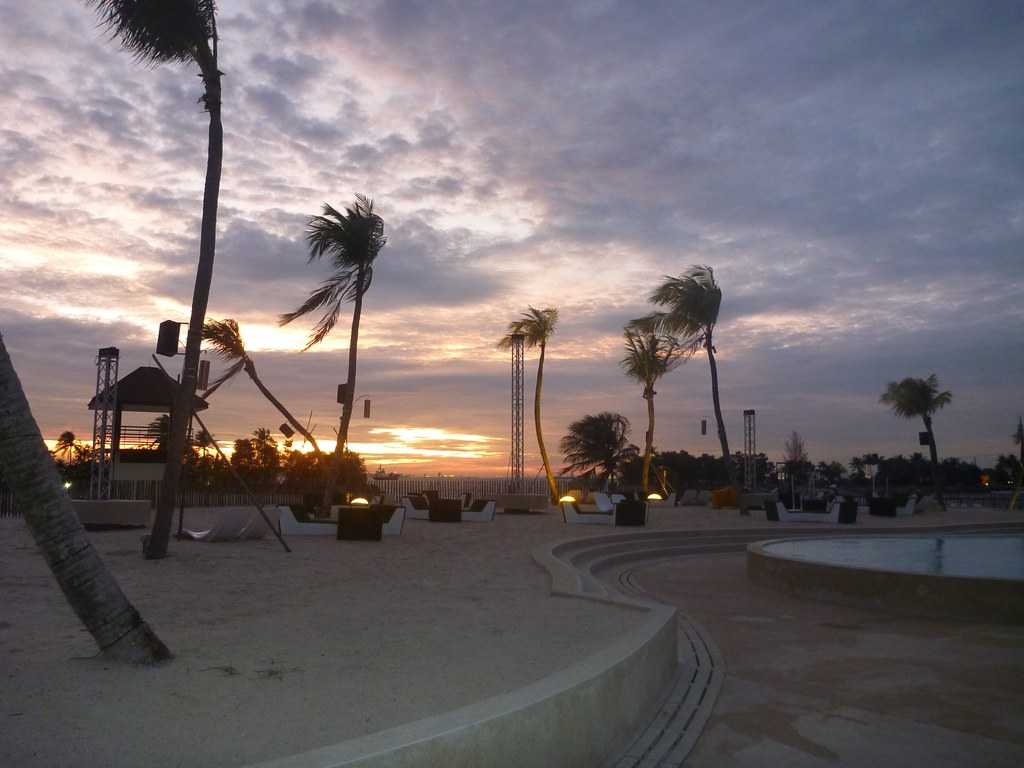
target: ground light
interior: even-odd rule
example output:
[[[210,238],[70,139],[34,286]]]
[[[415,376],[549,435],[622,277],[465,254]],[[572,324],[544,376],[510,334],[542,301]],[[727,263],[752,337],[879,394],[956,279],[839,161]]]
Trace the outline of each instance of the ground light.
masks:
[[[664,499],[660,494],[656,492],[651,492],[646,498],[646,500],[651,501],[659,501]]]
[[[575,503],[576,499],[570,495],[566,495],[559,498],[559,503]]]
[[[353,498],[350,503],[353,505],[368,505],[369,503],[367,499],[362,497]]]

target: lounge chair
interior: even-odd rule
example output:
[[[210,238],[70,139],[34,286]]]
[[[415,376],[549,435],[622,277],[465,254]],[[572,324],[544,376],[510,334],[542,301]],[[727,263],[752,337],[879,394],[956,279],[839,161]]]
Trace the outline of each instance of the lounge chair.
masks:
[[[428,515],[428,519],[432,522],[457,523],[463,520],[461,503],[461,499],[450,499],[438,498],[430,500]]]
[[[783,522],[806,522],[839,523],[840,505],[838,501],[832,504],[828,512],[807,512],[799,510],[788,510],[781,503],[773,500],[766,500],[764,504],[768,520]]]
[[[697,492],[695,500],[693,503],[698,506],[709,506],[711,502],[711,492],[706,490],[702,490]]]
[[[577,502],[562,502],[561,504],[566,523],[575,524],[615,525],[615,514],[614,507],[610,510],[606,512],[599,509],[588,510],[583,510]]]
[[[383,512],[386,512],[387,507],[391,507],[392,511],[389,518],[386,519],[382,527],[382,534],[385,536],[396,536],[401,534],[404,524],[406,513],[404,506],[390,505],[374,505],[372,509],[379,509]]]
[[[915,494],[911,494],[903,505],[897,506],[895,512],[895,517],[912,517],[914,514],[917,497]]]
[[[693,506],[698,504],[698,491],[694,489],[686,489],[683,493],[679,500],[679,506]]]
[[[219,510],[216,519],[211,527],[203,530],[185,529],[182,534],[196,541],[221,542],[263,538],[269,530],[265,521],[254,506],[228,507]]]
[[[606,494],[602,492],[596,492],[591,494],[591,498],[599,513],[606,514],[613,513],[615,508],[615,501]]]
[[[402,497],[401,504],[405,511],[405,516],[407,519],[430,520],[430,506],[429,502],[425,496],[418,494],[413,494],[409,496]]]
[[[305,513],[295,511],[292,507],[286,506],[278,506],[279,516],[279,531],[284,536],[294,535],[299,536],[332,536],[336,534],[337,526],[335,520],[319,520],[308,517]]]
[[[495,500],[477,499],[470,504],[468,508],[464,508],[461,513],[461,519],[465,522],[492,522],[495,518],[496,508],[496,504]]]

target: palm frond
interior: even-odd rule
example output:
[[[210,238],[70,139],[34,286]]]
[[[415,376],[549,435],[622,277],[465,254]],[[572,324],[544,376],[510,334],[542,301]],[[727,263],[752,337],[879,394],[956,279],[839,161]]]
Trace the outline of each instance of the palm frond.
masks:
[[[567,463],[563,471],[572,472],[592,472],[602,477],[610,477],[624,463],[638,454],[638,449],[629,443],[628,436],[630,425],[628,419],[620,414],[608,412],[602,412],[595,415],[587,415],[571,424],[568,432],[561,440],[560,447]]]
[[[885,390],[879,398],[879,402],[890,407],[896,415],[904,418],[925,417],[946,406],[952,401],[952,393],[948,391],[940,392],[937,376],[933,373],[924,379],[908,377],[896,382],[889,382]]]
[[[246,353],[237,322],[230,318],[222,321],[208,320],[203,326],[203,340],[209,343],[221,359],[230,360],[237,360],[246,358]]]
[[[205,391],[201,395],[202,399],[206,399],[213,394],[224,384],[233,378],[245,368],[245,359],[239,359],[228,368],[222,375],[215,379]]]
[[[558,309],[551,307],[540,309],[529,306],[527,312],[523,313],[520,319],[509,323],[506,334],[497,343],[498,349],[507,349],[511,347],[514,336],[521,334],[524,338],[524,344],[526,348],[532,348],[546,342],[554,332],[558,319]]]
[[[663,283],[650,294],[649,299],[654,305],[666,307],[666,311],[653,314],[639,321],[655,324],[657,331],[670,333],[685,337],[706,336],[717,322],[722,297],[721,290],[714,279],[713,270],[708,266],[694,265],[679,277],[666,276]]]
[[[95,8],[101,24],[107,28],[115,39],[140,62],[153,64],[194,60],[202,65],[209,54],[209,40],[215,36],[216,3],[212,0],[85,0],[87,5]]]

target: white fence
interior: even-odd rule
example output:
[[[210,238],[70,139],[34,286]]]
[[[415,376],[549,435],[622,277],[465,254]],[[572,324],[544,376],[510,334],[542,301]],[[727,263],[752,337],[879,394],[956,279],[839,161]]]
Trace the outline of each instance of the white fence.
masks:
[[[396,499],[408,494],[428,490],[437,491],[442,498],[457,498],[469,492],[476,497],[490,498],[511,492],[508,480],[503,478],[449,477],[404,477],[384,479],[371,478],[367,481],[382,493]],[[242,505],[250,503],[249,496],[240,490],[223,490],[187,489],[179,496],[177,504],[184,503],[185,507],[209,507]],[[155,506],[159,494],[161,481],[118,481],[112,489],[112,498],[132,500],[148,500]],[[257,492],[256,496],[261,504],[272,505],[302,503],[304,491],[289,490],[282,492]],[[538,477],[525,481],[517,493],[548,495],[547,478]],[[13,496],[9,491],[0,491],[0,518],[21,516],[15,507]],[[558,477],[556,483],[560,494],[580,485],[580,480],[568,477]],[[308,492],[321,493],[321,487],[313,487]]]

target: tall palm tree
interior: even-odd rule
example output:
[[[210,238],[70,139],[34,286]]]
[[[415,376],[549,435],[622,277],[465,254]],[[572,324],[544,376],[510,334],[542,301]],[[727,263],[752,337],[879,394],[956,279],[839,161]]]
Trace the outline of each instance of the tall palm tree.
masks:
[[[626,353],[620,363],[627,376],[643,385],[643,398],[647,401],[648,429],[646,433],[641,482],[644,494],[649,493],[649,477],[652,458],[655,422],[654,406],[655,384],[661,377],[678,367],[686,358],[688,348],[682,346],[674,336],[642,331],[628,325],[624,331]]]
[[[539,347],[540,352],[536,380],[534,409],[536,436],[548,484],[551,502],[556,504],[559,497],[557,486],[543,439],[541,420],[541,402],[544,364],[547,341],[554,332],[558,317],[558,310],[554,308],[536,309],[530,305],[527,312],[522,314],[521,319],[510,322],[506,334],[498,343],[498,349],[508,349],[512,347],[514,337],[523,335],[524,347],[529,348]]]
[[[684,345],[694,350],[703,348],[707,354],[711,375],[713,404],[723,461],[731,484],[737,485],[736,470],[728,444],[728,440],[720,403],[717,363],[715,358],[714,331],[718,318],[723,293],[714,278],[712,267],[695,265],[678,277],[666,276],[663,283],[649,297],[651,303],[667,308],[633,322],[636,327],[657,332],[674,334],[680,337]]]
[[[0,468],[33,537],[70,605],[93,637],[103,655],[112,659],[141,663],[153,663],[170,658],[170,652],[128,600],[98,554],[80,523],[41,435],[3,340],[0,334]]]
[[[218,41],[215,0],[84,0],[96,9],[102,23],[139,62],[148,64],[192,62],[197,66],[204,85],[202,100],[209,115],[208,151],[198,263],[181,382],[176,393],[167,462],[152,533],[145,545],[145,557],[155,559],[165,557],[186,448],[187,430],[191,419],[202,335],[214,264],[217,215],[223,148],[223,130],[221,118],[221,73],[218,68]]]
[[[254,362],[246,351],[237,322],[231,318],[222,321],[210,320],[204,326],[203,337],[214,349],[220,358],[231,364],[227,371],[215,380],[204,394],[208,395],[243,370],[249,377],[263,395],[285,418],[287,422],[312,446],[315,453],[320,455],[320,448],[315,438],[286,408],[267,388],[257,374]]]
[[[606,484],[613,482],[620,467],[626,462],[635,458],[638,452],[636,446],[630,444],[628,440],[630,425],[627,418],[617,413],[602,412],[595,415],[588,415],[572,423],[567,434],[562,438],[560,446],[567,463],[565,471],[591,473]]]
[[[880,403],[889,406],[895,415],[905,418],[921,417],[926,429],[930,454],[933,485],[937,501],[944,507],[941,477],[931,415],[951,402],[952,394],[948,391],[939,391],[937,376],[933,373],[924,379],[908,377],[898,382],[890,382],[885,391],[880,397]]]
[[[279,325],[285,325],[300,317],[319,310],[324,311],[310,336],[304,351],[321,342],[332,330],[344,303],[350,301],[354,303],[348,354],[348,376],[344,392],[337,442],[330,462],[326,463],[326,478],[323,502],[324,509],[330,508],[346,448],[355,394],[358,340],[363,297],[372,282],[374,261],[386,242],[383,219],[373,211],[373,200],[357,193],[355,202],[342,213],[325,203],[321,215],[311,217],[308,223],[306,237],[309,248],[309,264],[327,255],[334,270],[333,274],[318,287],[296,311],[281,315]]]

